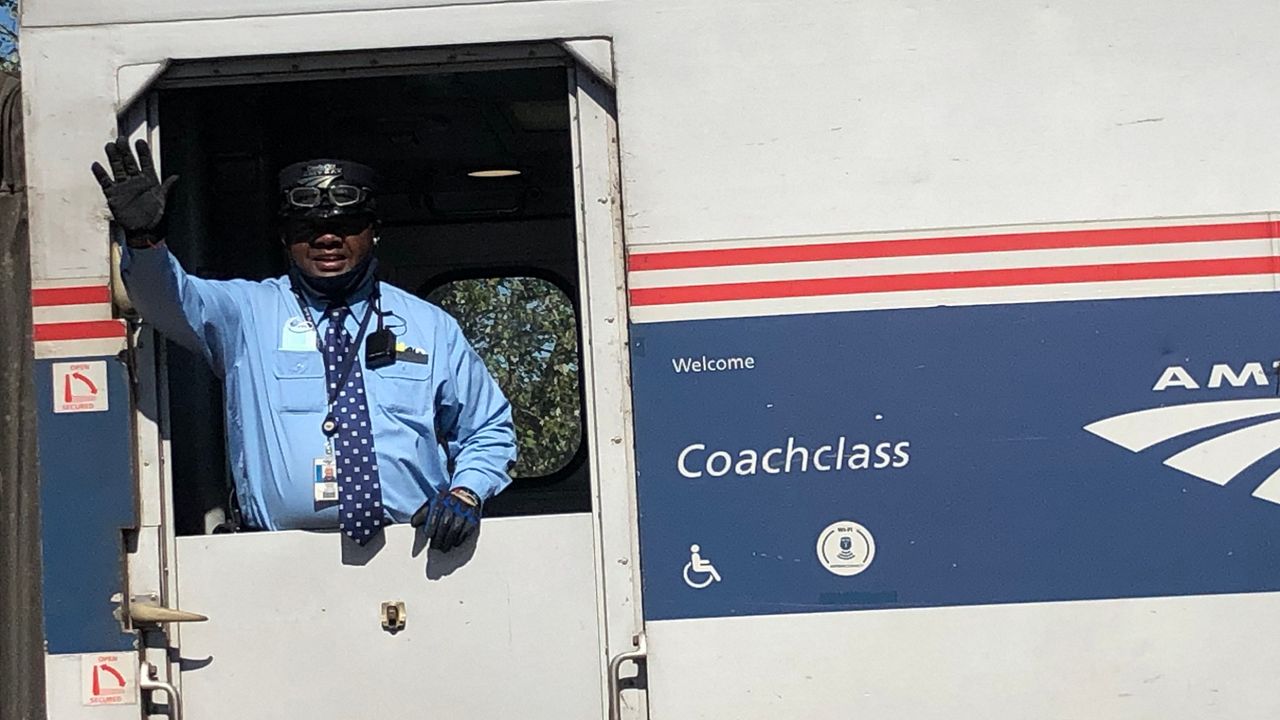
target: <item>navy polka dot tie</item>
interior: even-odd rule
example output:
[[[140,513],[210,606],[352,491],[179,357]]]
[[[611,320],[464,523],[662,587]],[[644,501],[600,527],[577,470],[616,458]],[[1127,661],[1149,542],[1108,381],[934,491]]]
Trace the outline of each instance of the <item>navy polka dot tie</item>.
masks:
[[[362,545],[368,542],[385,523],[379,477],[370,418],[363,380],[363,371],[350,336],[343,326],[348,311],[346,307],[328,309],[329,320],[323,344],[330,393],[338,391],[331,414],[338,425],[332,439],[337,467],[337,480],[339,484],[339,525],[344,533]],[[341,376],[348,356],[352,365],[344,380]],[[340,389],[337,383],[345,383]]]

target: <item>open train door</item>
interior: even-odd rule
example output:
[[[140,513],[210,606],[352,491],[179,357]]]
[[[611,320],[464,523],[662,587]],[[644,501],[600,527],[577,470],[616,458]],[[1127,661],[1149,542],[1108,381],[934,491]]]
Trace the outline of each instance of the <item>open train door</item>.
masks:
[[[422,535],[406,525],[387,527],[384,542],[361,549],[335,532],[223,532],[230,509],[220,505],[227,461],[220,448],[218,383],[141,322],[133,335],[143,523],[129,563],[135,626],[148,629],[144,674],[153,673],[152,709],[193,720],[223,718],[479,717],[600,719],[610,712],[609,660],[641,643],[637,594],[620,204],[609,41],[595,39],[519,45],[191,61],[122,70],[123,131],[152,141],[168,173],[183,174],[170,245],[190,272],[212,276],[262,277],[278,269],[276,251],[237,245],[217,227],[267,231],[269,209],[227,219],[226,193],[255,197],[269,182],[309,97],[366,96],[367,123],[350,125],[362,139],[329,135],[334,153],[366,151],[392,177],[378,254],[393,283],[451,309],[492,371],[496,352],[534,358],[532,371],[495,375],[517,408],[517,433],[544,432],[549,421],[521,421],[522,403],[545,392],[511,385],[530,373],[561,373],[546,382],[565,402],[547,412],[562,418],[550,454],[521,436],[521,453],[541,459],[488,506],[476,546],[446,556],[424,549]],[[525,170],[515,186],[453,176],[453,171],[506,160]],[[495,305],[467,318],[468,304],[518,295],[532,298],[519,307]],[[499,343],[485,329],[516,313],[535,325],[511,327]],[[524,337],[540,342],[536,352],[501,348]],[[424,186],[408,165],[433,168]]]

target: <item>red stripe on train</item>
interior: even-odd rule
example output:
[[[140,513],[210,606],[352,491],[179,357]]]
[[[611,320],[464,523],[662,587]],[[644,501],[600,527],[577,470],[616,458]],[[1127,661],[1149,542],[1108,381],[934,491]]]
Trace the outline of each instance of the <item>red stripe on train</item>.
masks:
[[[38,341],[55,341],[112,338],[123,338],[126,334],[125,322],[118,320],[101,320],[97,321],[35,324],[33,331],[33,340]]]
[[[1050,249],[1064,249],[1115,246],[1257,239],[1267,239],[1277,236],[1277,223],[1260,222],[1133,228],[1116,228],[977,235],[762,247],[644,253],[629,256],[629,270],[636,271],[841,260]]]
[[[661,305],[688,303],[908,291],[1039,285],[1095,282],[1273,274],[1280,270],[1280,258],[1267,257],[1209,260],[1191,260],[1075,266],[961,271],[756,282],[634,289],[629,292],[632,306]]]
[[[32,294],[32,305],[36,307],[107,303],[111,301],[110,287],[104,285],[98,286],[47,288],[33,289]]]

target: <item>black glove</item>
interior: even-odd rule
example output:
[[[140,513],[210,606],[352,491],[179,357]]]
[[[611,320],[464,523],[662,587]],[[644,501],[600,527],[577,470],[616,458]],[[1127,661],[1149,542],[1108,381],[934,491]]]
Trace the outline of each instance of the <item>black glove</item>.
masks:
[[[439,493],[421,507],[411,519],[411,526],[420,527],[425,525],[424,532],[429,539],[431,548],[446,552],[462,544],[478,527],[481,516],[480,500],[469,490],[458,488],[451,491]]]
[[[91,170],[102,188],[114,220],[121,228],[129,245],[133,247],[148,247],[163,239],[165,232],[165,208],[169,190],[177,180],[177,176],[170,176],[163,183],[159,182],[150,149],[145,140],[138,140],[136,144],[138,157],[136,161],[125,137],[118,137],[116,141],[105,146],[105,151],[115,179],[97,162],[92,163]]]

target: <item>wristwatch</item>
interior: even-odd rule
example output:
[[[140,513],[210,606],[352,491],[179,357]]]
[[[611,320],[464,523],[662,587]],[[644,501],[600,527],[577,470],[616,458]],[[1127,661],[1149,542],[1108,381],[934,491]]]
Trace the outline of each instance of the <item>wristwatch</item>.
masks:
[[[478,495],[469,489],[464,487],[451,488],[450,493],[457,497],[472,507],[478,507],[482,504]]]

